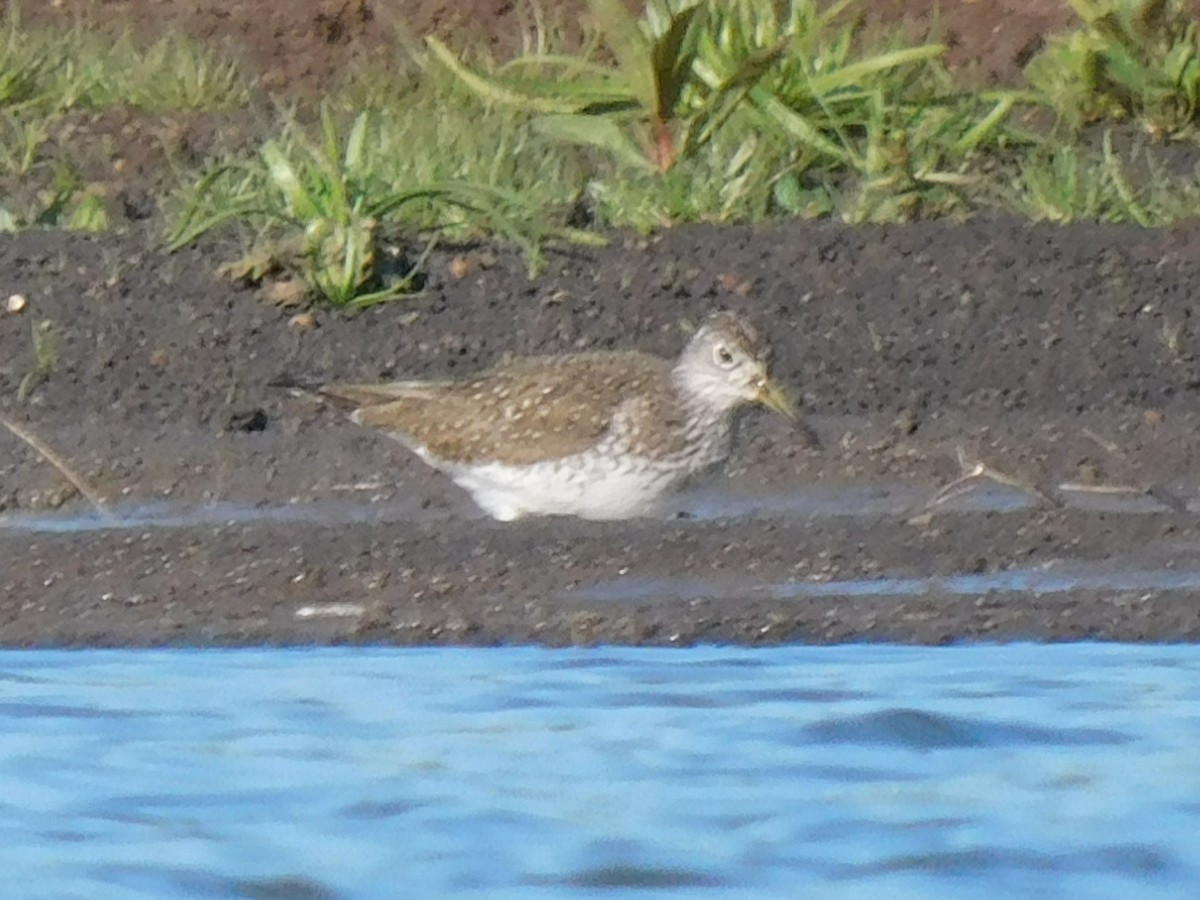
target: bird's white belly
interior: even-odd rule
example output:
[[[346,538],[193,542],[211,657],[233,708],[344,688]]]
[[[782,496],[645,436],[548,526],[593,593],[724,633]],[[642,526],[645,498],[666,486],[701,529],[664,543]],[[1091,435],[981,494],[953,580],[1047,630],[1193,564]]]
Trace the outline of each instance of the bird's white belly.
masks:
[[[681,480],[679,468],[659,466],[642,459],[636,465],[610,457],[586,454],[562,460],[525,466],[513,466],[495,463],[450,469],[446,472],[461,487],[470,493],[477,504],[497,520],[508,521],[528,515],[571,515],[594,520],[614,520],[646,515],[655,511],[662,496]]]

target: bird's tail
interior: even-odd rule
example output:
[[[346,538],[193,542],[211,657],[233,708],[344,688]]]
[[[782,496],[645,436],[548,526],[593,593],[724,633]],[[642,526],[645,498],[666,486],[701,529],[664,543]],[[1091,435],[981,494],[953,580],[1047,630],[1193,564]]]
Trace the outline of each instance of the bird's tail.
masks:
[[[371,384],[336,383],[330,384],[311,379],[298,378],[282,373],[267,384],[271,387],[286,389],[293,392],[314,395],[333,401],[336,405],[349,409],[375,406],[403,399],[415,400],[428,399],[430,389],[435,383],[415,381]]]
[[[334,406],[347,411],[355,409],[363,404],[340,393],[337,385],[329,385],[315,378],[294,376],[289,373],[284,373],[277,376],[267,383],[268,387],[287,390],[294,396],[305,395],[319,400],[332,401]]]
[[[287,373],[281,373],[267,383],[267,387],[291,390],[306,393],[320,393],[323,386],[323,382],[310,378],[297,377]]]

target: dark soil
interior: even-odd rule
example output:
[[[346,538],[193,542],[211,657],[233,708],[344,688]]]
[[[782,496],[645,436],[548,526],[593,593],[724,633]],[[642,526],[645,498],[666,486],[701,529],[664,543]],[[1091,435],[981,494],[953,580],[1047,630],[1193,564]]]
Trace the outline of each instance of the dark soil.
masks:
[[[1195,447],[1200,366],[1194,299],[1200,286],[1200,230],[1032,226],[1007,219],[851,229],[834,223],[680,228],[653,240],[615,238],[609,248],[555,253],[546,274],[531,281],[520,258],[500,248],[456,248],[434,257],[425,294],[351,317],[318,310],[314,329],[212,273],[233,248],[212,245],[163,256],[145,231],[97,239],[36,231],[0,240],[0,295],[25,294],[25,311],[0,316],[0,410],[40,434],[123,512],[153,500],[184,507],[285,507],[292,518],[174,527],[123,528],[62,534],[0,528],[0,642],[11,645],[290,642],[618,642],[1062,639],[1184,640],[1200,638],[1200,602],[1193,591],[1100,589],[1068,593],[778,599],[770,585],[889,576],[920,577],[1095,562],[1112,570],[1185,568],[1197,561],[1200,534],[1189,511],[1200,469]],[[731,498],[778,498],[800,487],[899,486],[916,492],[912,506],[858,517],[794,512],[604,524],[548,519],[501,524],[482,518],[455,487],[387,439],[356,428],[316,402],[267,386],[277,375],[362,380],[465,375],[503,355],[626,347],[673,354],[685,339],[681,326],[720,306],[745,311],[774,337],[780,377],[802,395],[819,445],[778,418],[752,415],[733,463],[714,485]],[[62,506],[59,515],[87,510],[55,470],[0,429],[0,501],[10,516]],[[1016,512],[922,507],[922,501],[958,475],[958,449],[1050,495]],[[1167,502],[1108,512],[1088,511],[1062,482],[1153,488]],[[43,324],[58,336],[57,357],[24,403],[17,400],[20,383],[36,368],[30,330]]]

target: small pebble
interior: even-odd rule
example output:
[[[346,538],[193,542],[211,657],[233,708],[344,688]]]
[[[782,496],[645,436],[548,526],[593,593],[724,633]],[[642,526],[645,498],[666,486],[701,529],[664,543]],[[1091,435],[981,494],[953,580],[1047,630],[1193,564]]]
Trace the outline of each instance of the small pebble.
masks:
[[[307,312],[292,316],[289,320],[289,326],[296,330],[311,330],[317,326],[317,322],[316,317],[311,313]]]

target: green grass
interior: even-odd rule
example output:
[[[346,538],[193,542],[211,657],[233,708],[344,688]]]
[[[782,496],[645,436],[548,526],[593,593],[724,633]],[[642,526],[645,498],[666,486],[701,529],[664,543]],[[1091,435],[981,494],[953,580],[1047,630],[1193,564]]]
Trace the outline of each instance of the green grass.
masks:
[[[31,345],[34,359],[32,368],[25,373],[18,386],[17,397],[20,402],[26,401],[40,385],[46,381],[54,372],[59,362],[60,342],[57,326],[52,320],[46,319],[31,323]]]
[[[19,9],[10,7],[0,24],[0,232],[45,227],[92,231],[107,230],[110,218],[103,186],[87,183],[74,163],[68,122],[71,115],[117,108],[150,114],[242,109],[251,101],[251,85],[228,56],[175,35],[146,46],[139,45],[127,32],[115,38],[81,28],[35,28],[24,25]]]
[[[178,248],[219,227],[237,223],[247,236],[247,254],[229,270],[253,281],[277,269],[302,279],[315,294],[339,306],[361,306],[400,296],[412,286],[411,269],[395,260],[419,256],[438,238],[490,235],[508,240],[524,249],[532,271],[541,265],[543,245],[552,240],[594,242],[597,236],[570,226],[571,209],[582,199],[597,162],[585,151],[565,147],[540,133],[527,115],[481,103],[447,71],[418,50],[411,78],[386,83],[380,73],[361,74],[324,101],[315,117],[293,108],[280,111],[281,128],[251,155],[223,158],[174,194],[166,205],[171,223],[168,244]]]
[[[198,171],[183,163],[163,201],[167,246],[178,249],[214,231],[240,233],[242,256],[224,269],[240,279],[299,278],[311,294],[340,307],[358,308],[409,294],[418,284],[423,255],[440,239],[498,238],[522,248],[533,272],[551,243],[603,241],[613,228],[646,231],[691,221],[739,222],[835,215],[853,224],[1009,210],[1033,219],[1167,224],[1200,212],[1200,183],[1195,172],[1173,173],[1156,161],[1156,149],[1129,141],[1130,125],[1118,124],[1119,139],[1088,147],[1094,123],[1133,123],[1142,133],[1191,142],[1200,94],[1200,39],[1178,0],[1066,0],[1078,12],[1079,28],[1053,38],[1029,66],[1029,86],[1011,90],[964,90],[943,65],[944,46],[868,39],[846,14],[854,0],[650,0],[645,15],[634,18],[618,0],[591,0],[596,27],[582,46],[569,51],[542,19],[542,29],[515,60],[456,54],[436,40],[400,40],[398,65],[388,69],[364,67],[330,88],[320,102],[276,101],[260,139],[218,149]],[[255,101],[254,89],[222,55],[175,38],[140,48],[130,37],[115,41],[82,30],[32,31],[11,14],[0,33],[0,179],[41,181],[19,212],[0,200],[0,228],[107,226],[104,187],[88,184],[64,161],[55,123],[72,110],[203,111],[236,115]]]
[[[1154,136],[1176,136],[1193,130],[1200,103],[1200,26],[1183,0],[1067,0],[1080,20],[1080,27],[1068,34],[1052,37],[1047,46],[1028,66],[1025,73],[1044,99],[1072,128],[1113,117],[1133,119]]]
[[[81,28],[34,28],[23,25],[19,9],[10,9],[0,24],[0,108],[11,113],[34,108],[45,113],[80,108],[98,109],[120,105],[153,111],[192,109],[214,110],[240,107],[249,103],[251,87],[234,62],[224,54],[178,36],[168,36],[144,48],[126,32],[116,38]]]
[[[851,221],[884,221],[970,210],[985,154],[1029,140],[1008,125],[1012,110],[1026,98],[1012,91],[977,95],[957,90],[941,63],[941,46],[868,46],[838,14],[847,2],[823,9],[811,0],[651,3],[643,20],[630,18],[620,2],[592,0],[601,27],[579,53],[555,53],[552,36],[535,42],[537,51],[507,62],[459,59],[435,39],[408,49],[410,78],[390,88],[362,78],[327,97],[318,121],[304,124],[296,110],[254,156],[221,160],[174,198],[170,245],[180,246],[219,226],[237,222],[250,234],[249,260],[234,271],[252,279],[279,267],[302,278],[316,294],[342,306],[400,296],[407,282],[377,272],[379,235],[391,231],[453,237],[496,235],[523,246],[534,269],[546,241],[597,240],[609,228],[647,230],[687,221],[751,221],[773,216],[838,214]],[[308,195],[334,201],[296,202],[296,184]],[[570,226],[583,217],[590,231]]]
[[[1194,218],[1200,210],[1200,162],[1188,173],[1172,174],[1149,147],[1134,144],[1122,154],[1115,150],[1111,133],[1106,132],[1100,150],[1089,150],[1076,145],[1046,147],[1024,159],[999,201],[1002,208],[1017,211],[1033,220],[1063,223],[1090,221],[1137,224],[1146,227],[1166,227],[1188,218]]]
[[[626,185],[595,184],[613,224],[646,224],[700,218],[752,218],[772,214],[841,211],[850,221],[885,220],[958,207],[961,189],[973,185],[972,155],[1018,140],[1005,123],[1022,96],[1014,91],[975,95],[957,92],[941,63],[941,45],[865,47],[850,24],[838,24],[850,0],[820,6],[812,1],[650,2],[642,24],[631,19],[618,1],[592,0],[602,25],[595,47],[602,53],[577,56],[538,54],[521,57],[492,72],[480,72],[460,62],[434,38],[428,41],[432,54],[484,102],[526,112],[540,131],[565,143],[590,147],[609,159]],[[630,202],[628,184],[643,198],[659,194],[659,202]]]
[[[455,164],[437,165],[434,156],[438,131],[410,129],[411,119],[396,120],[370,110],[359,112],[347,129],[340,128],[333,110],[322,108],[319,139],[293,121],[280,136],[264,143],[254,158],[228,162],[212,170],[182,197],[168,245],[180,248],[221,224],[235,221],[251,227],[256,235],[246,257],[230,268],[241,277],[258,278],[271,271],[288,270],[304,280],[314,293],[339,306],[361,307],[403,295],[411,286],[413,269],[388,265],[384,238],[391,226],[407,225],[412,230],[429,230],[439,233],[460,231],[467,223],[474,230],[506,236],[525,247],[533,264],[539,259],[541,241],[554,234],[570,235],[570,230],[531,224],[543,207],[533,182],[523,194],[517,173],[497,171],[504,157],[478,158],[468,180],[460,177]],[[429,154],[412,154],[417,140],[431,141],[422,148]]]

